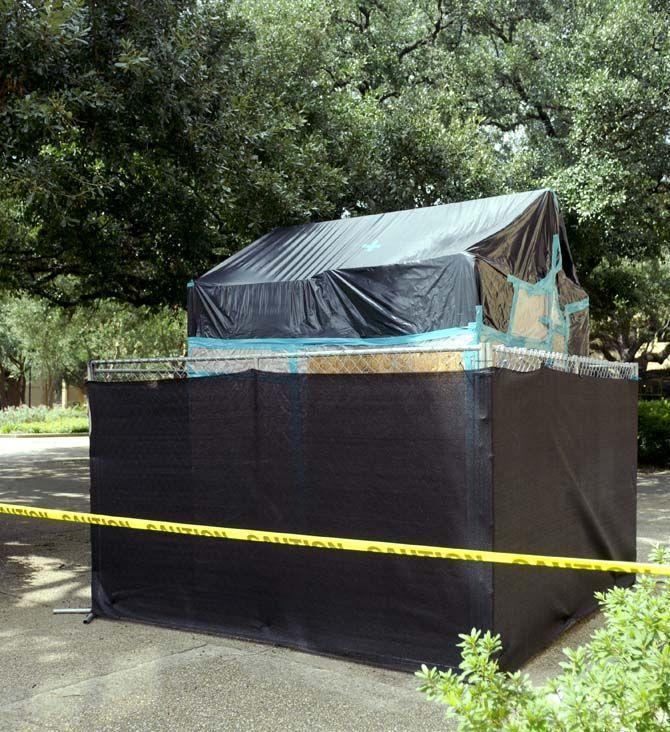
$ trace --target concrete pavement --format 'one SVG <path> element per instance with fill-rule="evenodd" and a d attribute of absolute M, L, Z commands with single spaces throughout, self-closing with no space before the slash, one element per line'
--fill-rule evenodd
<path fill-rule="evenodd" d="M 0 522 L 0 709 L 0 730 L 164 730 L 445 730 L 441 709 L 424 701 L 412 676 L 273 647 L 145 625 L 97 620 L 86 627 L 81 616 L 52 615 L 52 607 L 83 607 L 90 605 L 90 572 L 88 528 L 48 522 L 14 518 Z M 0 501 L 88 511 L 88 438 L 0 439 Z"/>
<path fill-rule="evenodd" d="M 13 517 L 0 522 L 0 702 L 0 730 L 214 730 L 418 730 L 430 732 L 449 729 L 438 706 L 427 703 L 416 691 L 416 679 L 408 675 L 258 644 L 137 624 L 98 620 L 87 626 L 82 624 L 82 616 L 52 615 L 51 608 L 89 606 L 90 560 L 87 528 Z M 0 438 L 0 501 L 88 510 L 88 439 L 80 438 Z M 670 472 L 640 475 L 639 526 L 639 554 L 642 559 L 656 541 L 670 541 Z M 580 624 L 560 639 L 559 644 L 531 662 L 526 669 L 536 681 L 556 672 L 562 646 L 582 643 L 599 623 L 597 616 Z"/>

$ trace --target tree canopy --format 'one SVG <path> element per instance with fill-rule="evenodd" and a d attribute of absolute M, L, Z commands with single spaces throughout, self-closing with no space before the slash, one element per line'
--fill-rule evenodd
<path fill-rule="evenodd" d="M 226 162 L 238 158 L 243 142 L 231 98 L 236 92 L 240 56 L 233 43 L 242 33 L 219 3 L 174 3 L 169 1 L 84 3 L 75 0 L 54 3 L 3 2 L 0 53 L 0 173 L 3 191 L 1 260 L 0 277 L 6 283 L 67 305 L 105 296 L 142 304 L 182 301 L 185 283 L 194 271 L 207 265 L 220 239 L 231 189 Z"/>
<path fill-rule="evenodd" d="M 336 0 L 327 4 L 316 0 L 109 0 L 102 4 L 93 0 L 0 0 L 0 284 L 68 305 L 109 297 L 136 304 L 183 304 L 186 282 L 274 226 L 459 200 L 542 186 L 555 188 L 567 219 L 573 252 L 597 319 L 607 317 L 616 278 L 602 276 L 603 269 L 664 256 L 669 244 L 670 178 L 670 5 L 654 0 Z"/>
<path fill-rule="evenodd" d="M 638 361 L 640 374 L 644 374 L 650 363 L 662 364 L 670 355 L 670 262 L 666 260 L 646 259 L 640 260 L 623 259 L 613 262 L 602 261 L 591 275 L 595 285 L 591 302 L 599 316 L 595 321 L 592 330 L 592 348 L 609 360 Z M 665 343 L 659 348 L 658 343 Z"/>

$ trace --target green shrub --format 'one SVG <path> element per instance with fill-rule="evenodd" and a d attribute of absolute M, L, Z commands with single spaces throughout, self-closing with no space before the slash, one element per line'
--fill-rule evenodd
<path fill-rule="evenodd" d="M 596 630 L 586 645 L 564 651 L 566 660 L 560 664 L 562 672 L 544 685 L 534 686 L 526 674 L 501 672 L 495 657 L 502 647 L 500 637 L 474 630 L 468 635 L 461 635 L 462 660 L 460 673 L 423 668 L 416 675 L 423 681 L 419 688 L 428 698 L 447 705 L 447 716 L 457 719 L 461 732 L 577 732 L 609 732 L 670 730 L 670 585 L 659 579 L 643 576 L 632 589 L 615 588 L 597 595 L 604 616 L 605 626 Z M 652 561 L 667 563 L 670 558 L 668 550 L 659 548 L 653 552 Z"/>
<path fill-rule="evenodd" d="M 21 406 L 0 411 L 0 434 L 26 433 L 31 434 L 82 433 L 88 433 L 88 415 L 85 407 L 54 408 Z"/>
<path fill-rule="evenodd" d="M 640 401 L 638 407 L 638 460 L 640 464 L 659 467 L 670 467 L 670 400 L 661 399 L 657 400 Z"/>

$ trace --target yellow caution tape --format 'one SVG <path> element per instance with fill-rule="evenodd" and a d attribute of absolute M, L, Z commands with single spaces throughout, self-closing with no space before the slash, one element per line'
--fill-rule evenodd
<path fill-rule="evenodd" d="M 171 522 L 51 509 L 0 503 L 0 513 L 37 519 L 47 519 L 100 526 L 162 532 L 222 539 L 283 544 L 324 549 L 379 553 L 420 557 L 582 570 L 603 571 L 622 573 L 670 576 L 670 566 L 647 563 L 513 553 L 472 549 L 449 548 L 435 546 L 331 537 L 311 535 Z"/>

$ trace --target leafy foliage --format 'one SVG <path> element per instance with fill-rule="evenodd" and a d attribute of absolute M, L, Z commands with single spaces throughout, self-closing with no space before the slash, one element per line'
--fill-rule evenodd
<path fill-rule="evenodd" d="M 8 381 L 12 379 L 19 382 L 20 391 L 25 391 L 26 373 L 30 368 L 32 377 L 44 380 L 47 396 L 51 395 L 59 379 L 66 378 L 70 384 L 83 384 L 87 362 L 92 359 L 106 358 L 154 357 L 184 352 L 185 313 L 178 309 L 165 308 L 152 310 L 145 306 L 135 307 L 108 300 L 100 301 L 68 309 L 51 305 L 43 300 L 24 296 L 15 298 L 7 297 L 0 300 L 0 407 L 6 406 Z"/>
<path fill-rule="evenodd" d="M 638 460 L 640 464 L 648 466 L 665 467 L 670 467 L 670 401 L 663 399 L 658 400 L 640 401 L 638 405 Z"/>
<path fill-rule="evenodd" d="M 82 380 L 86 362 L 92 359 L 147 358 L 184 353 L 186 326 L 184 311 L 177 308 L 150 309 L 143 306 L 137 307 L 122 305 L 114 301 L 104 300 L 66 311 L 68 319 L 65 335 L 66 345 L 63 355 L 65 373 L 74 383 Z"/>
<path fill-rule="evenodd" d="M 44 407 L 34 407 L 30 408 L 23 406 L 0 411 L 0 434 L 13 434 L 17 433 L 32 434 L 47 434 L 84 433 L 88 432 L 88 415 L 85 407 L 52 408 Z"/>
<path fill-rule="evenodd" d="M 50 399 L 61 371 L 66 351 L 66 332 L 67 317 L 61 309 L 49 307 L 46 302 L 25 297 L 14 299 L 4 299 L 0 304 L 0 330 L 5 334 L 1 365 L 5 384 L 10 376 L 21 382 L 21 390 L 25 391 L 26 373 L 27 369 L 33 369 L 36 377 L 41 377 L 44 382 L 47 398 Z M 0 404 L 5 407 L 4 400 Z"/>
<path fill-rule="evenodd" d="M 644 374 L 649 363 L 663 363 L 670 355 L 670 343 L 662 347 L 659 343 L 670 341 L 670 259 L 660 260 L 652 259 L 632 260 L 627 257 L 616 260 L 604 260 L 591 272 L 591 279 L 594 284 L 591 302 L 597 316 L 592 331 L 592 347 L 602 353 L 608 360 L 638 361 L 640 374 Z"/>
<path fill-rule="evenodd" d="M 106 296 L 139 303 L 180 302 L 192 273 L 206 266 L 230 198 L 230 181 L 224 170 L 239 148 L 236 118 L 230 102 L 240 58 L 233 45 L 240 36 L 239 27 L 228 19 L 224 3 L 169 2 L 162 0 L 93 3 L 71 0 L 57 3 L 3 1 L 0 5 L 0 77 L 3 86 L 0 107 L 0 182 L 8 204 L 3 223 L 8 235 L 2 243 L 1 276 L 7 283 L 67 304 Z"/>
<path fill-rule="evenodd" d="M 542 186 L 554 186 L 563 205 L 575 257 L 586 289 L 594 296 L 592 313 L 603 338 L 632 345 L 606 349 L 613 359 L 632 353 L 640 323 L 610 308 L 622 280 L 630 279 L 631 262 L 663 260 L 670 241 L 670 147 L 667 134 L 670 99 L 670 5 L 653 0 L 475 0 L 447 3 L 442 0 L 277 0 L 109 2 L 0 0 L 0 287 L 20 288 L 66 306 L 107 297 L 137 304 L 183 304 L 186 281 L 274 226 L 465 199 Z"/>
<path fill-rule="evenodd" d="M 561 663 L 562 672 L 544 685 L 534 687 L 526 674 L 501 672 L 495 657 L 501 646 L 500 637 L 474 630 L 461 636 L 462 660 L 459 673 L 423 667 L 417 674 L 421 681 L 420 689 L 428 698 L 448 706 L 447 715 L 458 720 L 459 728 L 465 732 L 489 732 L 494 729 L 509 732 L 602 732 L 634 730 L 666 730 L 670 724 L 670 584 L 645 575 L 630 589 L 618 588 L 597 595 L 604 617 L 604 626 L 594 632 L 588 644 L 564 651 L 566 660 Z M 670 559 L 670 551 L 659 547 L 652 554 L 652 561 L 667 564 Z"/>

